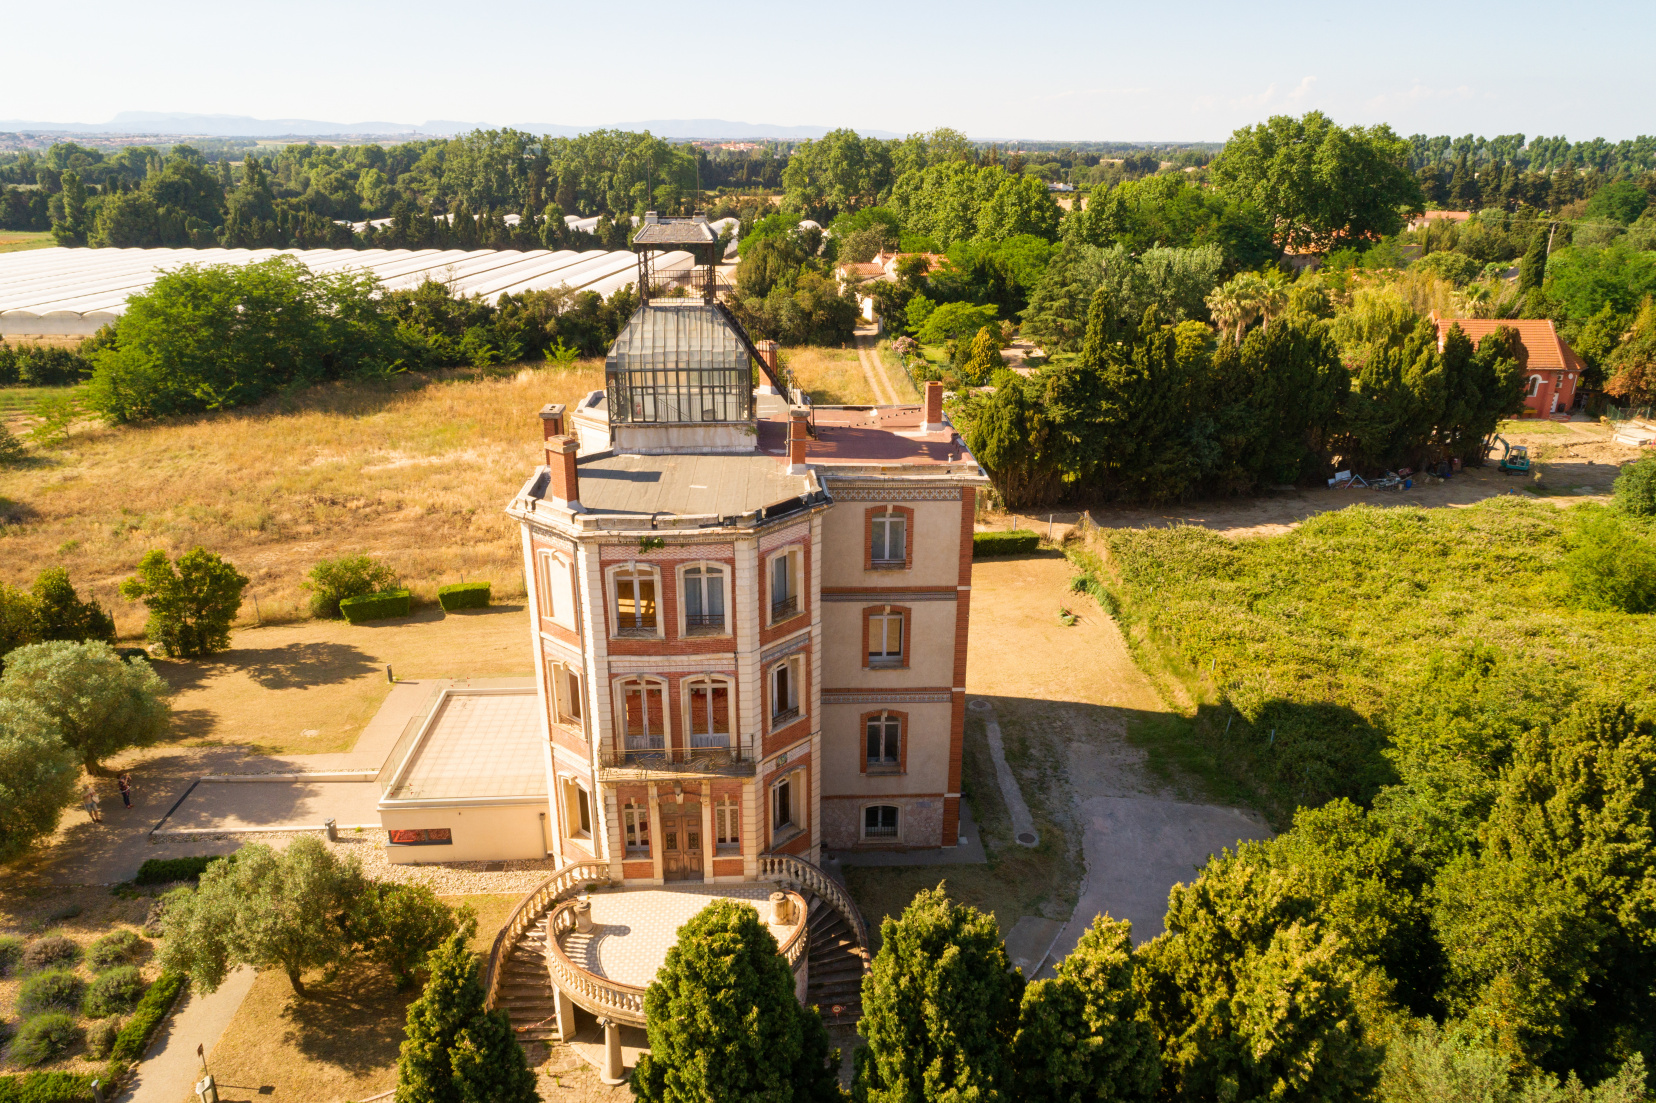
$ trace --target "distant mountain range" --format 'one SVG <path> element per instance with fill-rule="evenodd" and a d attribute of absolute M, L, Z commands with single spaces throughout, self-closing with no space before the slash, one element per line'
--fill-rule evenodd
<path fill-rule="evenodd" d="M 0 132 L 34 132 L 97 135 L 149 135 L 259 138 L 387 135 L 444 136 L 492 126 L 488 123 L 433 119 L 417 125 L 376 120 L 346 123 L 301 119 L 257 119 L 249 116 L 124 111 L 105 123 L 67 123 L 32 120 L 0 119 Z M 546 123 L 511 123 L 514 128 L 535 134 L 571 136 L 597 129 L 646 130 L 662 138 L 730 141 L 761 138 L 796 140 L 821 137 L 831 128 L 820 126 L 790 126 L 711 119 L 638 120 L 586 127 Z M 896 138 L 902 135 L 885 131 L 859 130 L 864 137 Z"/>

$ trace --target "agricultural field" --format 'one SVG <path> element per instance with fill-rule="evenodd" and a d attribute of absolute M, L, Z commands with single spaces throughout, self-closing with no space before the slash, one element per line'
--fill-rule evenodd
<path fill-rule="evenodd" d="M 0 471 L 0 582 L 26 586 L 43 567 L 62 564 L 77 584 L 111 609 L 123 636 L 141 631 L 143 609 L 117 597 L 118 584 L 147 550 L 160 546 L 175 554 L 201 544 L 224 556 L 252 580 L 243 609 L 244 623 L 289 621 L 306 615 L 305 574 L 318 559 L 365 552 L 386 560 L 424 600 L 446 582 L 488 580 L 500 598 L 522 593 L 521 549 L 502 508 L 542 458 L 538 410 L 548 402 L 570 403 L 602 384 L 601 364 L 593 360 L 562 368 L 542 366 L 400 376 L 385 384 L 348 382 L 321 386 L 245 409 L 118 428 L 87 419 L 73 425 L 63 445 L 36 451 L 31 462 Z M 8 418 L 14 430 L 27 428 L 29 418 L 15 414 Z"/>
<path fill-rule="evenodd" d="M 0 231 L 0 253 L 37 249 L 55 246 L 56 240 L 50 231 L 37 232 Z"/>

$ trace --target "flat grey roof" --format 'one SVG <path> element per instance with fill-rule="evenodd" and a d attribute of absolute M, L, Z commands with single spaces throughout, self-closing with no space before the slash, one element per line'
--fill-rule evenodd
<path fill-rule="evenodd" d="M 785 463 L 778 456 L 763 454 L 667 454 L 645 455 L 602 452 L 578 459 L 580 503 L 594 513 L 643 515 L 662 514 L 732 517 L 801 497 L 812 491 L 809 475 L 787 475 Z"/>
<path fill-rule="evenodd" d="M 633 241 L 635 246 L 639 244 L 662 245 L 666 244 L 679 245 L 710 244 L 717 240 L 718 234 L 704 221 L 675 220 L 641 225 L 634 234 Z"/>

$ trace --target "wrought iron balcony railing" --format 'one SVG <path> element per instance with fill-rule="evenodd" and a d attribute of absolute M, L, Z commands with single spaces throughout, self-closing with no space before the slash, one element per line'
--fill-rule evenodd
<path fill-rule="evenodd" d="M 773 622 L 782 620 L 796 615 L 799 611 L 799 605 L 797 597 L 790 596 L 777 601 L 773 601 L 771 607 L 771 617 Z"/>

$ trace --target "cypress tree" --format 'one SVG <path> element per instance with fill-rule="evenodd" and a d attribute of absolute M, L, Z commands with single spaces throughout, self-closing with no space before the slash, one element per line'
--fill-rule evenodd
<path fill-rule="evenodd" d="M 1547 233 L 1538 230 L 1532 237 L 1520 264 L 1519 290 L 1525 292 L 1540 288 L 1544 281 L 1547 258 Z"/>
<path fill-rule="evenodd" d="M 986 383 L 1004 364 L 1000 351 L 1000 340 L 991 326 L 982 326 L 970 343 L 965 361 L 960 370 L 960 382 L 966 386 L 977 386 Z"/>
<path fill-rule="evenodd" d="M 534 1077 L 512 1033 L 505 1011 L 485 1012 L 477 962 L 458 933 L 428 957 L 429 978 L 422 995 L 409 1006 L 405 1037 L 400 1050 L 395 1103 L 539 1103 Z"/>
<path fill-rule="evenodd" d="M 858 1052 L 853 1097 L 859 1103 L 910 1103 L 917 1100 L 951 1099 L 1009 1103 L 1017 1089 L 1009 1052 L 1024 982 L 1011 968 L 993 916 L 949 900 L 941 886 L 917 894 L 900 917 L 883 922 L 881 947 L 863 987 L 864 1015 L 858 1028 L 868 1045 Z"/>
<path fill-rule="evenodd" d="M 1072 1103 L 1153 1099 L 1160 1082 L 1160 1056 L 1141 992 L 1135 991 L 1130 923 L 1098 916 L 1070 955 L 1059 964 L 1056 977 L 1031 984 L 1024 994 L 1013 1052 L 1018 1074 L 1018 1098 L 1029 1103 Z"/>
<path fill-rule="evenodd" d="M 697 1103 L 759 1099 L 787 1103 L 838 1099 L 840 1095 L 836 1073 L 838 1054 L 830 1048 L 818 1013 L 802 1008 L 795 997 L 793 972 L 779 953 L 776 941 L 751 905 L 729 899 L 712 902 L 683 926 L 645 998 L 649 1051 L 633 1072 L 634 1097 L 654 1103 Z"/>

